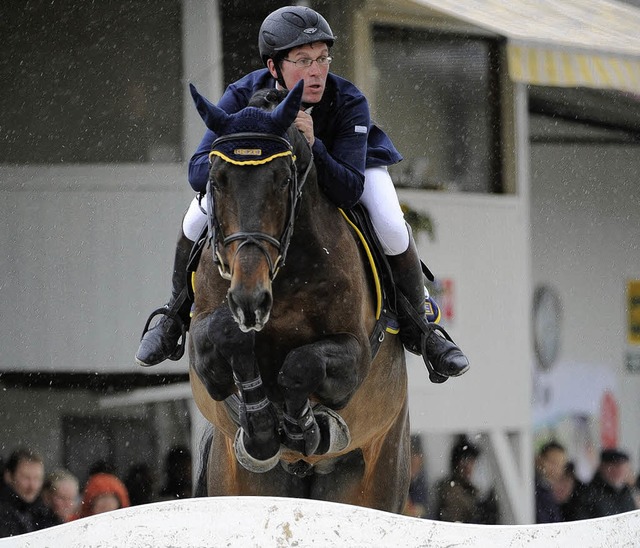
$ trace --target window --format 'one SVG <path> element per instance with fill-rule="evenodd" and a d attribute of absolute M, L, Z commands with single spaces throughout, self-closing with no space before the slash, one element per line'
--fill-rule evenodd
<path fill-rule="evenodd" d="M 390 170 L 396 186 L 480 192 L 501 192 L 499 163 L 500 149 L 499 99 L 497 81 L 497 72 L 494 68 L 497 44 L 489 40 L 415 30 L 376 26 L 374 30 L 375 100 L 376 112 L 375 119 L 389 135 L 405 159 Z"/>
<path fill-rule="evenodd" d="M 281 7 L 296 3 L 276 0 L 263 0 L 259 2 L 252 0 L 219 0 L 224 58 L 224 86 L 229 85 L 250 72 L 264 67 L 259 55 L 258 44 L 259 29 L 264 19 L 272 12 Z"/>
<path fill-rule="evenodd" d="M 0 88 L 0 143 L 0 163 L 51 163 L 180 161 L 182 134 L 181 4 L 179 0 L 99 2 L 80 2 L 73 0 L 61 0 L 54 2 L 10 2 L 3 6 L 3 14 L 0 20 L 0 78 L 3 84 Z"/>

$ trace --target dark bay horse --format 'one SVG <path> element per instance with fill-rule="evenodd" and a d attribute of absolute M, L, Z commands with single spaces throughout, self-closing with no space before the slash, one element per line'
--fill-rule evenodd
<path fill-rule="evenodd" d="M 195 103 L 206 125 L 220 137 L 212 145 L 210 176 L 210 250 L 205 249 L 194 277 L 195 302 L 189 340 L 191 387 L 198 407 L 213 426 L 204 455 L 208 496 L 239 495 L 300 497 L 353 504 L 400 513 L 409 487 L 409 432 L 406 367 L 403 349 L 398 337 L 386 336 L 373 360 L 369 339 L 374 328 L 376 304 L 371 273 L 365 267 L 364 248 L 343 218 L 318 185 L 310 147 L 293 123 L 301 104 L 301 82 L 282 101 L 274 90 L 264 94 L 262 102 L 229 116 L 191 88 Z"/>

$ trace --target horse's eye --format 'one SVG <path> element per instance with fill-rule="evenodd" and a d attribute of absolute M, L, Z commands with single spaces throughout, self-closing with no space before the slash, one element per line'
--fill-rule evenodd
<path fill-rule="evenodd" d="M 212 188 L 219 191 L 224 184 L 225 179 L 224 175 L 220 172 L 215 173 L 212 171 L 209 176 L 209 180 Z"/>

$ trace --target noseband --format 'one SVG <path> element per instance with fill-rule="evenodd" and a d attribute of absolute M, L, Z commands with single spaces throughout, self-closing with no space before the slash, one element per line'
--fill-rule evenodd
<path fill-rule="evenodd" d="M 251 232 L 241 231 L 225 236 L 216 215 L 213 200 L 212 179 L 210 175 L 207 185 L 207 211 L 209 227 L 209 241 L 213 251 L 213 259 L 219 270 L 221 276 L 226 279 L 231 279 L 232 273 L 230 267 L 224 261 L 218 247 L 227 248 L 229 244 L 236 241 L 240 242 L 230 263 L 232 265 L 241 248 L 247 245 L 254 245 L 262 252 L 266 259 L 269 269 L 270 281 L 274 280 L 280 268 L 284 265 L 291 238 L 303 188 L 312 165 L 313 156 L 309 148 L 310 155 L 309 162 L 302 176 L 298 179 L 298 171 L 296 165 L 296 157 L 293 152 L 293 147 L 289 140 L 277 135 L 254 132 L 242 132 L 226 135 L 218 138 L 213 142 L 210 157 L 217 156 L 223 160 L 238 165 L 261 165 L 271 161 L 276 158 L 286 156 L 290 157 L 293 175 L 289 190 L 289 216 L 287 222 L 279 239 L 263 232 Z M 286 147 L 286 152 L 277 153 L 265 159 L 240 161 L 232 159 L 217 151 L 215 147 L 226 142 L 249 140 L 274 141 Z M 275 248 L 278 252 L 277 259 L 273 261 L 267 249 L 267 244 Z"/>

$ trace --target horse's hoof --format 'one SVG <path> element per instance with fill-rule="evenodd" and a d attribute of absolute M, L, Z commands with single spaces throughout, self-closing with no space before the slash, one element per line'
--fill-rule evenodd
<path fill-rule="evenodd" d="M 321 440 L 315 454 L 319 455 L 323 455 L 327 453 L 334 453 L 342 451 L 347 448 L 351 441 L 350 432 L 348 426 L 342 417 L 335 411 L 321 404 L 316 404 L 313 408 L 313 412 L 321 432 Z"/>
<path fill-rule="evenodd" d="M 280 450 L 279 448 L 275 455 L 264 460 L 257 459 L 250 454 L 246 448 L 244 441 L 244 430 L 241 426 L 236 432 L 234 443 L 234 449 L 237 460 L 242 467 L 251 472 L 256 473 L 265 473 L 272 469 L 278 464 L 280 457 Z"/>

